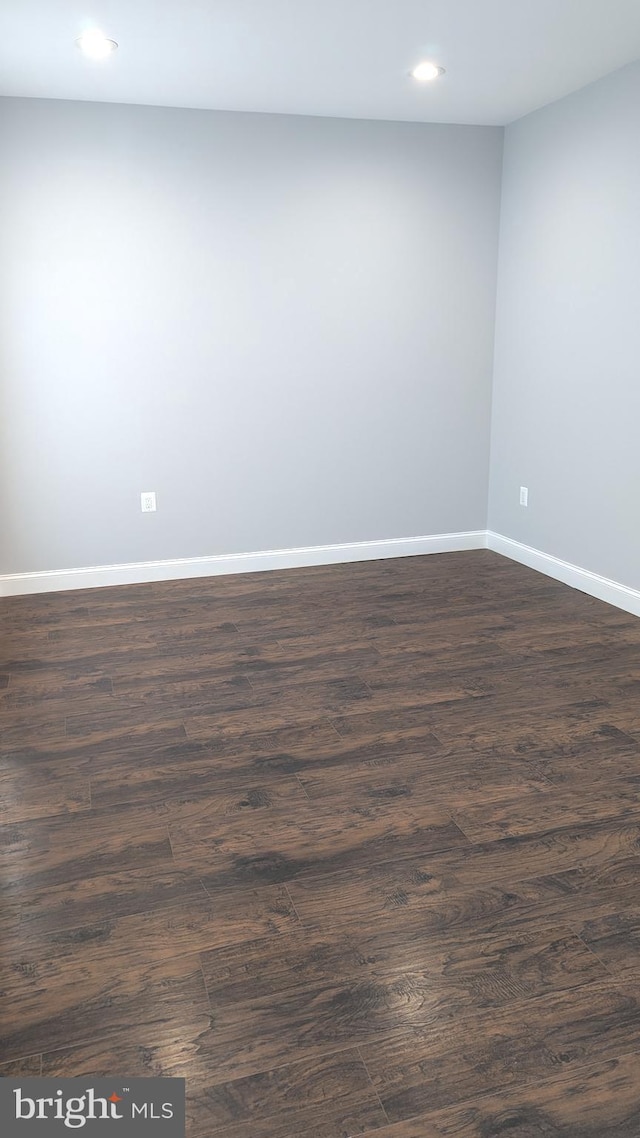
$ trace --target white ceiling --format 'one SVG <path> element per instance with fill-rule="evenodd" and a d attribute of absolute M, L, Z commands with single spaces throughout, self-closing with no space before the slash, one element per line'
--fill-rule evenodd
<path fill-rule="evenodd" d="M 12 95 L 397 120 L 490 124 L 505 124 L 640 57 L 640 0 L 0 0 L 0 95 Z M 74 39 L 89 26 L 98 26 L 121 44 L 117 54 L 101 64 L 89 63 L 75 48 Z M 410 69 L 423 58 L 435 59 L 448 73 L 434 84 L 418 85 L 407 76 Z"/>

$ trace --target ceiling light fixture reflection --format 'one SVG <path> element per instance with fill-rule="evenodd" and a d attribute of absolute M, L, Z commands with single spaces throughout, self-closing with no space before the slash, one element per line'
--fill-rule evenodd
<path fill-rule="evenodd" d="M 411 73 L 413 78 L 421 82 L 430 82 L 436 79 L 445 73 L 445 69 L 430 61 L 423 61 L 414 68 Z"/>
<path fill-rule="evenodd" d="M 93 60 L 101 60 L 107 58 L 117 50 L 118 46 L 117 42 L 109 38 L 99 29 L 91 29 L 84 32 L 75 42 L 84 55 Z"/>

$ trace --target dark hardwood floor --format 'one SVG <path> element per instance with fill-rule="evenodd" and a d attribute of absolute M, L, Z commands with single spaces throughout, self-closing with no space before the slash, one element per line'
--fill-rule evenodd
<path fill-rule="evenodd" d="M 637 1138 L 640 1133 L 640 621 L 487 551 L 10 599 L 0 602 L 0 862 L 2 903 L 0 1074 L 186 1076 L 189 1138 L 333 1138 L 372 1133 L 381 1138 Z"/>

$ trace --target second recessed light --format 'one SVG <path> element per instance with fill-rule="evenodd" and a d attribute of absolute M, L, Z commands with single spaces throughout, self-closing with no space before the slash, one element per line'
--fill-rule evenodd
<path fill-rule="evenodd" d="M 411 73 L 413 78 L 421 82 L 429 82 L 434 80 L 445 73 L 445 69 L 430 61 L 423 61 L 415 67 Z"/>

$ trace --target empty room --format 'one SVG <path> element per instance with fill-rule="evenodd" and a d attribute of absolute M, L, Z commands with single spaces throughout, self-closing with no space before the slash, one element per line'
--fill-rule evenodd
<path fill-rule="evenodd" d="M 0 1130 L 6 1138 L 82 1133 L 195 1138 L 639 1138 L 640 1118 L 640 3 L 629 0 L 0 0 Z"/>

